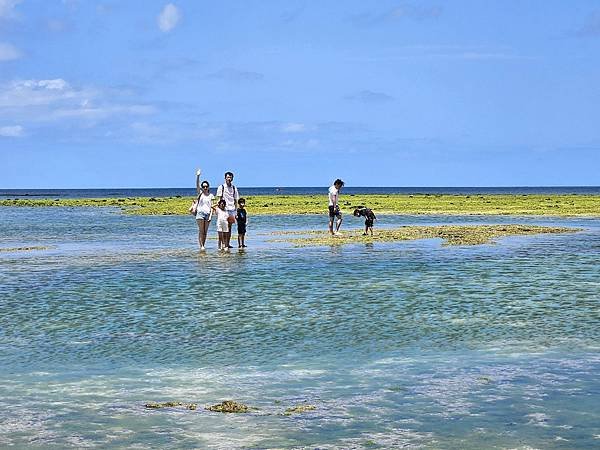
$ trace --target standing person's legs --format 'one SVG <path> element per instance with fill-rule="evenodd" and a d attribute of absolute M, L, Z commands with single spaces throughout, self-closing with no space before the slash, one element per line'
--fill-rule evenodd
<path fill-rule="evenodd" d="M 369 230 L 370 232 L 372 237 L 373 233 L 373 219 L 367 218 L 365 221 L 366 231 L 365 229 L 365 233 L 366 235 Z"/>
<path fill-rule="evenodd" d="M 203 243 L 202 238 L 203 240 L 203 235 L 202 235 L 204 227 L 203 226 L 204 219 L 197 219 L 196 220 L 198 227 L 198 240 L 199 248 L 202 249 L 204 244 Z"/>
<path fill-rule="evenodd" d="M 201 245 L 204 249 L 209 227 L 210 223 L 210 220 L 203 220 L 202 226 L 203 232 L 202 237 L 202 241 Z"/>
<path fill-rule="evenodd" d="M 334 211 L 334 206 L 329 205 L 329 224 L 328 226 L 330 234 L 333 235 L 334 233 L 333 225 L 334 221 L 335 214 Z"/>
<path fill-rule="evenodd" d="M 231 236 L 232 223 L 228 223 L 228 230 L 225 234 L 225 247 L 227 248 L 231 248 L 230 242 Z"/>
<path fill-rule="evenodd" d="M 228 231 L 225 236 L 226 242 L 226 247 L 229 248 L 233 248 L 230 244 L 232 225 L 232 221 L 231 223 L 228 219 Z M 234 210 L 227 210 L 229 215 L 229 217 L 233 217 L 235 218 L 236 211 Z"/>
<path fill-rule="evenodd" d="M 239 221 L 237 226 L 238 236 L 238 246 L 239 248 L 246 247 L 245 242 L 245 238 L 246 228 L 245 224 L 240 224 Z"/>

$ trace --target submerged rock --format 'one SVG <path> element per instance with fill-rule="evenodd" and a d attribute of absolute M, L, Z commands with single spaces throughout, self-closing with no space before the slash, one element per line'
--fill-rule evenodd
<path fill-rule="evenodd" d="M 164 402 L 160 403 L 156 402 L 149 402 L 144 405 L 146 408 L 153 409 L 167 408 L 176 407 L 182 407 L 189 410 L 196 410 L 198 405 L 194 403 L 172 402 Z"/>
<path fill-rule="evenodd" d="M 313 411 L 317 409 L 318 408 L 314 405 L 307 404 L 303 404 L 301 405 L 297 405 L 293 407 L 287 408 L 284 413 L 285 415 L 289 415 L 306 412 L 309 411 Z"/>
<path fill-rule="evenodd" d="M 219 404 L 214 405 L 204 408 L 207 410 L 215 412 L 232 413 L 244 413 L 248 412 L 250 408 L 246 405 L 230 400 L 226 400 Z"/>

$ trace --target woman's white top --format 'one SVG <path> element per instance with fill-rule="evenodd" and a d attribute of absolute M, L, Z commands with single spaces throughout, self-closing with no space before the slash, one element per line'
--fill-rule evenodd
<path fill-rule="evenodd" d="M 202 213 L 204 214 L 208 214 L 212 211 L 211 210 L 213 199 L 216 197 L 211 193 L 207 194 L 201 193 L 200 197 L 199 195 L 199 200 L 198 207 L 197 211 Z"/>

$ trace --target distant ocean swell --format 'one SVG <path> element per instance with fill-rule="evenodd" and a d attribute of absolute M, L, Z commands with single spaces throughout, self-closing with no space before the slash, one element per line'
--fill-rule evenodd
<path fill-rule="evenodd" d="M 486 194 L 512 194 L 517 195 L 530 194 L 575 194 L 600 195 L 600 186 L 566 186 L 544 187 L 356 187 L 348 186 L 344 188 L 343 193 L 348 195 L 373 194 L 454 194 L 463 195 Z M 195 195 L 195 188 L 106 188 L 102 189 L 0 189 L 0 199 L 15 198 L 81 198 L 132 197 L 156 197 L 189 196 Z M 246 196 L 259 195 L 315 195 L 327 193 L 327 186 L 321 187 L 239 187 L 241 193 Z"/>

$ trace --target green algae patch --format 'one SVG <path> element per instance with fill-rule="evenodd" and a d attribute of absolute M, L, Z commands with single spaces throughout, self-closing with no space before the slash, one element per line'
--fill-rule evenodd
<path fill-rule="evenodd" d="M 189 410 L 196 410 L 198 405 L 194 403 L 174 402 L 164 402 L 160 403 L 156 402 L 149 402 L 144 405 L 146 408 L 151 409 L 174 408 L 178 408 L 176 407 L 183 408 Z"/>
<path fill-rule="evenodd" d="M 512 224 L 508 225 L 454 225 L 432 226 L 407 226 L 391 229 L 376 229 L 374 236 L 362 235 L 362 229 L 349 230 L 337 236 L 331 236 L 327 231 L 315 232 L 296 231 L 286 232 L 275 233 L 285 237 L 274 239 L 275 242 L 291 242 L 295 247 L 316 246 L 338 246 L 348 244 L 403 241 L 408 240 L 439 238 L 444 240 L 443 245 L 475 245 L 492 243 L 494 239 L 508 236 L 556 233 L 570 233 L 582 230 L 578 228 L 556 227 Z M 299 237 L 286 237 L 294 234 L 303 236 Z"/>
<path fill-rule="evenodd" d="M 559 194 L 555 195 L 524 195 L 520 194 L 504 195 L 470 195 L 426 194 L 404 195 L 397 194 L 383 195 L 376 194 L 362 195 L 346 195 L 342 192 L 340 206 L 343 214 L 351 214 L 355 207 L 362 205 L 372 208 L 376 214 L 483 215 L 534 215 L 557 216 L 600 216 L 600 195 Z M 117 207 L 127 214 L 142 215 L 188 215 L 188 209 L 194 197 L 156 197 L 76 199 L 10 199 L 0 200 L 0 206 L 25 207 Z M 326 214 L 328 202 L 325 189 L 323 195 L 268 195 L 246 196 L 246 207 L 249 215 L 315 214 Z"/>
<path fill-rule="evenodd" d="M 247 413 L 251 408 L 246 405 L 230 400 L 226 400 L 221 403 L 206 407 L 204 409 L 215 412 L 230 413 Z"/>
<path fill-rule="evenodd" d="M 318 408 L 314 405 L 306 404 L 300 404 L 302 405 L 297 405 L 293 407 L 287 408 L 284 413 L 284 415 L 290 416 L 288 415 L 298 414 L 310 411 L 314 411 Z"/>
<path fill-rule="evenodd" d="M 16 199 L 0 200 L 0 206 L 23 207 L 61 207 L 65 208 L 82 207 L 111 207 L 118 208 L 127 214 L 154 215 L 181 215 L 186 214 L 193 198 L 177 197 L 170 197 L 160 198 L 131 197 L 127 198 L 91 198 L 69 199 Z"/>
<path fill-rule="evenodd" d="M 37 251 L 46 250 L 50 249 L 50 247 L 44 246 L 29 246 L 25 247 L 20 247 L 4 248 L 0 248 L 0 252 L 11 252 L 30 251 Z"/>

